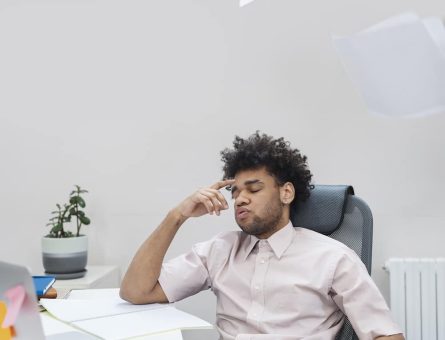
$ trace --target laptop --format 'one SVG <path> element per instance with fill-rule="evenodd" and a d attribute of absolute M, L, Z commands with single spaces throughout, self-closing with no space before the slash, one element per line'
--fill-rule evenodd
<path fill-rule="evenodd" d="M 9 307 L 11 302 L 4 294 L 18 286 L 24 287 L 25 296 L 21 307 L 13 324 L 14 330 L 13 340 L 92 340 L 98 338 L 88 334 L 77 331 L 76 330 L 45 335 L 41 317 L 39 311 L 35 290 L 31 275 L 26 267 L 0 261 L 0 301 Z M 0 320 L 0 327 L 3 321 L 4 320 Z"/>

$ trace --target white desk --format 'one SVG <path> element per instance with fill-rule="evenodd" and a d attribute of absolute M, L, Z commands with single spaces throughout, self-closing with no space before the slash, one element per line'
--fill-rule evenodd
<path fill-rule="evenodd" d="M 120 275 L 119 270 L 117 266 L 112 266 L 108 265 L 98 266 L 90 265 L 92 266 L 87 266 L 87 272 L 85 276 L 81 278 L 76 279 L 64 280 L 56 280 L 53 286 L 56 290 L 60 290 L 62 291 L 74 289 L 108 288 L 118 288 L 120 285 Z"/>

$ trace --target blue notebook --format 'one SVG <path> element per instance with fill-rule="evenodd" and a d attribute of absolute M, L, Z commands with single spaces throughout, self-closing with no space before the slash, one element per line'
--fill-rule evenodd
<path fill-rule="evenodd" d="M 32 276 L 36 293 L 36 295 L 40 297 L 46 293 L 48 289 L 52 286 L 55 281 L 55 277 L 51 276 Z"/>

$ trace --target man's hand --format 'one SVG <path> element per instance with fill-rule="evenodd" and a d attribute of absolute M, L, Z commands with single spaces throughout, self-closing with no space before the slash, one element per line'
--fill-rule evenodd
<path fill-rule="evenodd" d="M 219 190 L 234 183 L 235 179 L 225 180 L 219 181 L 209 187 L 202 188 L 197 191 L 188 197 L 177 206 L 175 210 L 181 214 L 184 218 L 201 216 L 207 213 L 212 214 L 220 215 L 220 211 L 228 209 L 228 204 L 226 200 Z"/>

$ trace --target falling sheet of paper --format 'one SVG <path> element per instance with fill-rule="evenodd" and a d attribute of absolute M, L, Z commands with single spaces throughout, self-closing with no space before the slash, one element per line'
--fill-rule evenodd
<path fill-rule="evenodd" d="M 419 116 L 437 113 L 445 113 L 445 30 L 441 21 L 435 17 L 422 21 L 414 14 L 409 13 L 385 21 L 351 37 L 334 37 L 334 44 L 351 79 L 363 97 L 370 113 L 394 117 L 411 116 Z"/>
<path fill-rule="evenodd" d="M 243 7 L 248 4 L 253 2 L 255 0 L 240 0 L 239 5 L 241 7 Z"/>
<path fill-rule="evenodd" d="M 2 328 L 6 328 L 14 325 L 16 319 L 19 313 L 24 301 L 26 294 L 25 289 L 23 285 L 18 285 L 11 288 L 4 292 L 3 295 L 8 298 L 9 302 L 6 316 L 3 321 Z"/>

